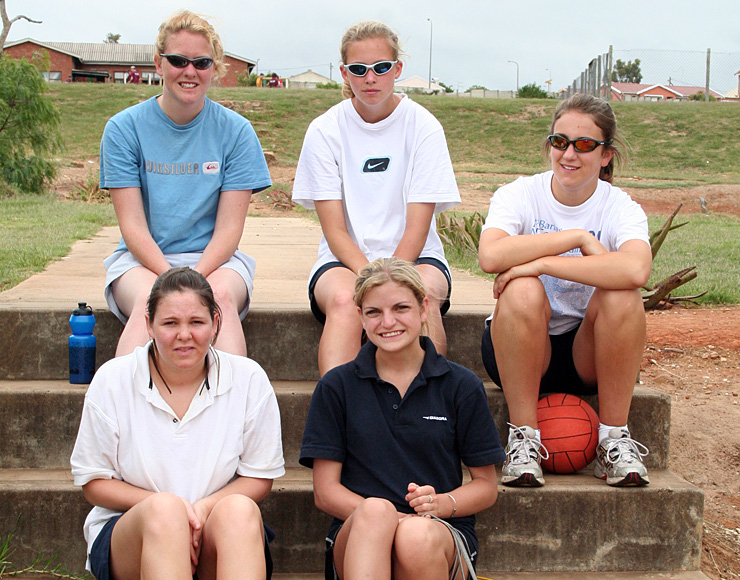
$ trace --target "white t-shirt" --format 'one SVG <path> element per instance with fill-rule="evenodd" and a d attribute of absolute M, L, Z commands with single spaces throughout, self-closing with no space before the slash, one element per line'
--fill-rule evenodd
<path fill-rule="evenodd" d="M 347 228 L 352 239 L 369 260 L 392 255 L 405 232 L 407 203 L 434 203 L 436 214 L 460 204 L 460 198 L 442 126 L 431 113 L 404 95 L 390 117 L 376 123 L 366 123 L 356 111 L 350 99 L 344 100 L 313 121 L 307 131 L 297 168 L 293 190 L 293 200 L 308 209 L 315 209 L 315 201 L 342 200 Z M 420 256 L 436 258 L 446 264 L 443 249 L 432 218 L 426 242 Z M 323 236 L 319 248 L 318 259 L 310 276 L 323 264 L 336 260 Z"/>
<path fill-rule="evenodd" d="M 115 358 L 103 365 L 95 375 L 86 395 L 79 432 L 71 458 L 72 473 L 75 485 L 81 486 L 95 479 L 118 479 L 147 490 L 157 492 L 167 491 L 185 498 L 192 503 L 221 489 L 238 475 L 272 480 L 285 474 L 282 447 L 279 410 L 274 392 L 263 369 L 253 360 L 213 350 L 208 355 L 208 382 L 211 389 L 201 388 L 193 399 L 187 412 L 180 421 L 155 387 L 151 389 L 147 345 L 126 356 Z M 96 538 L 107 520 L 121 513 L 95 506 L 85 520 L 84 531 L 89 553 Z"/>
<path fill-rule="evenodd" d="M 500 229 L 511 235 L 545 234 L 570 229 L 585 229 L 594 235 L 610 252 L 617 251 L 622 244 L 629 240 L 638 239 L 649 243 L 647 218 L 641 207 L 622 190 L 600 179 L 595 191 L 589 199 L 579 206 L 566 206 L 557 201 L 551 190 L 553 172 L 549 171 L 532 176 L 523 177 L 497 190 L 491 200 L 489 211 L 483 229 L 494 228 Z M 562 334 L 577 326 L 583 318 L 594 287 L 542 274 L 541 279 L 549 299 L 552 311 L 549 327 L 549 334 Z M 578 248 L 562 254 L 564 256 L 582 256 Z"/>

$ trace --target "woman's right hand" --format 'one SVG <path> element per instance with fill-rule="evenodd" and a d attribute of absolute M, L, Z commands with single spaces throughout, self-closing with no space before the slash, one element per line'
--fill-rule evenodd
<path fill-rule="evenodd" d="M 186 499 L 181 497 L 186 509 L 191 532 L 190 561 L 191 559 L 191 572 L 194 576 L 198 563 L 201 546 L 202 529 L 206 516 L 197 513 L 198 510 Z"/>
<path fill-rule="evenodd" d="M 594 235 L 587 231 L 583 230 L 580 247 L 581 254 L 584 256 L 596 255 L 608 253 L 607 249 Z"/>

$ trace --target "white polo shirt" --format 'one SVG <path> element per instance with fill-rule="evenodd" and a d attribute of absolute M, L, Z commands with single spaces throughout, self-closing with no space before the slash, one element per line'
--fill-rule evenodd
<path fill-rule="evenodd" d="M 181 421 L 155 388 L 149 389 L 148 345 L 126 356 L 113 359 L 102 366 L 95 375 L 86 395 L 79 432 L 71 458 L 72 473 L 75 485 L 82 486 L 94 479 L 118 479 L 149 491 L 174 493 L 193 503 L 218 491 L 237 476 L 271 479 L 279 478 L 285 473 L 281 439 L 280 418 L 276 397 L 265 373 L 257 363 L 247 358 L 213 350 L 208 355 L 208 380 L 210 388 L 201 387 Z M 107 521 L 120 513 L 96 506 L 87 517 L 84 528 L 89 553 L 97 536 Z"/>

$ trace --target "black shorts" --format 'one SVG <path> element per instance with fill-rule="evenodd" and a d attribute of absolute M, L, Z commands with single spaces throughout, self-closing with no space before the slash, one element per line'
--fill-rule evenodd
<path fill-rule="evenodd" d="M 308 291 L 311 310 L 317 320 L 323 325 L 326 319 L 325 313 L 321 311 L 316 302 L 314 291 L 317 282 L 321 275 L 332 268 L 339 267 L 348 267 L 339 261 L 331 261 L 321 266 L 314 274 L 309 282 Z M 442 316 L 450 309 L 450 300 L 452 280 L 449 270 L 443 262 L 435 258 L 427 257 L 421 257 L 414 262 L 416 264 L 428 264 L 437 267 L 446 277 L 448 284 L 447 296 L 440 306 L 440 312 Z"/>
<path fill-rule="evenodd" d="M 565 393 L 582 396 L 597 392 L 597 386 L 584 383 L 578 374 L 573 359 L 573 345 L 575 337 L 580 326 L 560 335 L 549 335 L 552 352 L 549 366 L 541 380 L 540 387 L 540 393 Z M 501 381 L 498 370 L 490 332 L 490 322 L 487 319 L 482 337 L 481 348 L 482 359 L 488 374 L 495 384 L 501 387 Z"/>
<path fill-rule="evenodd" d="M 110 519 L 104 526 L 94 542 L 90 554 L 89 553 L 91 571 L 97 580 L 110 580 L 110 551 L 112 532 L 115 525 L 122 515 L 118 515 Z M 269 547 L 269 543 L 275 539 L 276 535 L 274 531 L 263 523 L 264 528 L 265 540 L 264 552 L 266 565 L 266 580 L 270 580 L 273 569 L 273 563 Z M 192 579 L 197 580 L 197 573 Z"/>

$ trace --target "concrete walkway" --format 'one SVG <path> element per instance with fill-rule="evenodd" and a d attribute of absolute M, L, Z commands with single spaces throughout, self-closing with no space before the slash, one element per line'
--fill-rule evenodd
<path fill-rule="evenodd" d="M 319 225 L 305 218 L 295 217 L 266 218 L 248 216 L 239 248 L 256 259 L 257 267 L 252 309 L 308 308 L 307 287 L 308 275 L 316 259 L 321 230 Z M 101 261 L 113 252 L 120 238 L 119 227 L 106 227 L 91 239 L 77 242 L 68 256 L 49 265 L 46 270 L 31 277 L 15 287 L 0 294 L 0 309 L 43 309 L 67 307 L 72 311 L 78 302 L 85 301 L 96 310 L 107 309 L 103 294 L 105 271 Z M 492 284 L 488 281 L 453 268 L 452 312 L 469 312 L 490 313 L 493 307 Z"/>

